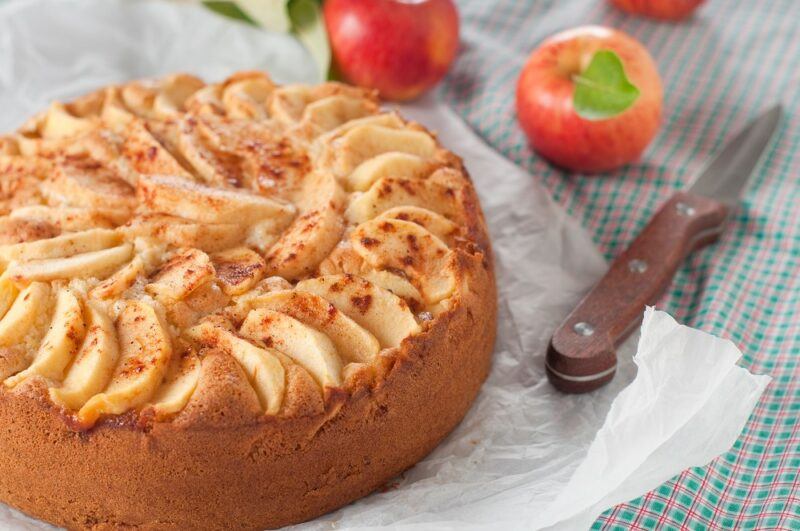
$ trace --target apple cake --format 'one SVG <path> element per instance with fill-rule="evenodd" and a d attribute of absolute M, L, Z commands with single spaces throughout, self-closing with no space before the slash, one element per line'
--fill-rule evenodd
<path fill-rule="evenodd" d="M 240 72 L 215 85 L 186 74 L 107 87 L 67 103 L 57 102 L 0 141 L 0 453 L 0 500 L 36 517 L 74 529 L 259 529 L 305 521 L 372 492 L 428 454 L 460 422 L 487 375 L 495 333 L 496 295 L 490 243 L 476 193 L 459 158 L 441 146 L 432 132 L 380 107 L 374 93 L 338 83 L 277 86 L 262 72 Z"/>

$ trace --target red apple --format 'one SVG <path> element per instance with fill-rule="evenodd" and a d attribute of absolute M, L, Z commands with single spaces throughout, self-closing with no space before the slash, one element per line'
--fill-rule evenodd
<path fill-rule="evenodd" d="M 610 0 L 615 6 L 629 13 L 653 18 L 663 20 L 676 21 L 688 18 L 704 0 Z"/>
<path fill-rule="evenodd" d="M 544 41 L 529 57 L 518 80 L 516 95 L 517 114 L 521 125 L 535 150 L 557 165 L 568 169 L 589 173 L 607 171 L 636 160 L 655 135 L 660 124 L 662 101 L 662 84 L 655 63 L 645 48 L 633 38 L 619 31 L 599 26 L 585 26 L 562 32 Z M 640 93 L 630 106 L 615 115 L 600 119 L 583 117 L 575 110 L 574 99 L 577 77 L 583 74 L 598 51 L 610 51 L 615 53 L 621 62 L 625 75 Z"/>
<path fill-rule="evenodd" d="M 456 54 L 459 42 L 459 26 L 458 13 L 452 0 L 327 0 L 324 5 L 324 14 L 335 63 L 346 80 L 359 86 L 377 89 L 384 98 L 398 101 L 412 99 L 437 83 L 446 73 Z"/>

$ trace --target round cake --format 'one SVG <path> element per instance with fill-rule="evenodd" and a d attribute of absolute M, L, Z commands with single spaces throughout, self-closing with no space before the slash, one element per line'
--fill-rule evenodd
<path fill-rule="evenodd" d="M 432 132 L 380 107 L 375 94 L 339 83 L 276 86 L 264 72 L 240 72 L 215 85 L 186 74 L 107 87 L 68 103 L 58 102 L 0 141 L 0 485 L 0 500 L 33 516 L 72 529 L 262 529 L 306 521 L 374 491 L 428 454 L 462 419 L 488 373 L 496 325 L 496 296 L 490 243 L 476 193 L 459 158 L 441 146 Z"/>

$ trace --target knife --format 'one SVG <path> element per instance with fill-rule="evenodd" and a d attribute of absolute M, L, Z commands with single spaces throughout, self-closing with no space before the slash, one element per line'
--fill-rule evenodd
<path fill-rule="evenodd" d="M 717 240 L 722 232 L 729 214 L 738 206 L 741 193 L 775 131 L 782 117 L 782 108 L 777 104 L 753 120 L 720 151 L 686 190 L 675 193 L 658 211 L 630 246 L 616 258 L 605 275 L 583 299 L 556 330 L 549 345 L 546 357 L 546 372 L 551 383 L 559 390 L 569 393 L 582 393 L 597 389 L 612 379 L 616 369 L 616 348 L 635 328 L 641 320 L 645 306 L 655 304 L 668 287 L 678 267 L 690 253 Z"/>

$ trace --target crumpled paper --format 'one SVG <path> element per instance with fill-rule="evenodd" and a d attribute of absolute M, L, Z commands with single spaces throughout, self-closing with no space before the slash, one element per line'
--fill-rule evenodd
<path fill-rule="evenodd" d="M 770 376 L 755 376 L 735 364 L 742 354 L 731 341 L 679 324 L 669 314 L 646 308 L 637 353 L 633 360 L 639 368 L 635 380 L 618 395 L 586 455 L 567 485 L 536 523 L 536 527 L 561 521 L 577 528 L 588 528 L 599 513 L 609 507 L 636 497 L 669 479 L 678 470 L 707 463 L 733 444 L 769 381 Z"/>
<path fill-rule="evenodd" d="M 499 295 L 498 337 L 492 373 L 464 422 L 429 456 L 398 479 L 389 488 L 297 528 L 310 529 L 368 529 L 382 526 L 408 530 L 444 528 L 475 529 L 586 529 L 600 512 L 612 505 L 641 495 L 685 468 L 705 463 L 732 446 L 768 380 L 734 366 L 740 354 L 732 343 L 675 323 L 666 313 L 647 310 L 634 364 L 635 337 L 620 348 L 618 374 L 607 387 L 587 395 L 563 395 L 549 386 L 544 373 L 544 353 L 552 330 L 607 267 L 585 232 L 552 201 L 538 181 L 490 149 L 444 105 L 430 97 L 400 110 L 439 133 L 442 142 L 463 157 L 480 194 L 495 249 Z M 317 82 L 313 61 L 294 39 L 231 22 L 194 5 L 149 1 L 99 0 L 11 0 L 0 5 L 0 131 L 11 130 L 55 98 L 70 98 L 105 84 L 183 70 L 217 81 L 236 69 L 264 68 L 279 82 Z M 0 526 L 9 529 L 40 529 L 50 527 L 0 504 Z"/>

